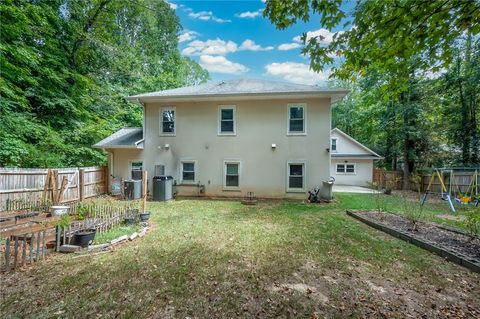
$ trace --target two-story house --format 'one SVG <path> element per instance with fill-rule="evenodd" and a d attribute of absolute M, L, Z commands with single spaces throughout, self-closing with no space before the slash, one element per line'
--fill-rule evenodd
<path fill-rule="evenodd" d="M 242 197 L 248 192 L 254 192 L 256 196 L 268 198 L 303 197 L 307 190 L 319 185 L 330 177 L 330 152 L 331 110 L 332 104 L 347 95 L 347 90 L 260 80 L 242 79 L 208 83 L 194 86 L 129 96 L 128 100 L 143 106 L 144 114 L 143 128 L 124 128 L 94 145 L 107 150 L 109 155 L 108 165 L 111 176 L 117 180 L 138 178 L 142 170 L 148 170 L 149 181 L 156 173 L 174 176 L 179 195 L 196 195 L 202 193 L 208 196 Z"/>

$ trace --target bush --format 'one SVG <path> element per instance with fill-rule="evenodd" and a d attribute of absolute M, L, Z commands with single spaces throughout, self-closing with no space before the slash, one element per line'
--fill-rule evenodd
<path fill-rule="evenodd" d="M 465 212 L 465 219 L 463 223 L 469 234 L 472 238 L 477 237 L 477 239 L 480 235 L 480 207 L 472 207 Z"/>

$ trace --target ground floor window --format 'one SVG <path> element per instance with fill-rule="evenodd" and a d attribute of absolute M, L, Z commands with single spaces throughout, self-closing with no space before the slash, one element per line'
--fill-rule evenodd
<path fill-rule="evenodd" d="M 195 181 L 195 161 L 181 161 L 181 178 L 182 178 L 181 182 L 184 183 L 194 183 Z"/>
<path fill-rule="evenodd" d="M 139 161 L 132 161 L 131 164 L 131 178 L 134 180 L 141 180 L 143 175 L 143 162 Z"/>
<path fill-rule="evenodd" d="M 337 173 L 346 174 L 346 173 L 351 174 L 355 174 L 356 170 L 356 165 L 354 164 L 350 164 L 344 163 L 346 164 L 336 164 L 336 171 Z"/>
<path fill-rule="evenodd" d="M 303 190 L 304 188 L 304 178 L 305 164 L 303 163 L 288 163 L 288 187 L 286 187 L 290 190 Z"/>
<path fill-rule="evenodd" d="M 224 182 L 225 188 L 237 188 L 241 185 L 239 185 L 240 177 L 240 162 L 233 162 L 229 161 L 224 163 Z"/>

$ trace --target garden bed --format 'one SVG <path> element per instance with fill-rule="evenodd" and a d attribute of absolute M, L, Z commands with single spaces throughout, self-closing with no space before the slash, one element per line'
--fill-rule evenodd
<path fill-rule="evenodd" d="M 368 211 L 356 211 L 358 212 L 347 211 L 347 214 L 375 228 L 435 253 L 451 261 L 466 267 L 476 272 L 480 272 L 480 238 L 475 238 L 456 230 L 451 230 L 441 226 L 436 225 L 432 223 L 416 222 L 416 229 L 412 230 L 412 225 L 410 221 L 404 217 L 392 213 Z"/>

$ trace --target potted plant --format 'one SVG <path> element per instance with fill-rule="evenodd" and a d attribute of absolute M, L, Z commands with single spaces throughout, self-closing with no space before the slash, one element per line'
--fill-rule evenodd
<path fill-rule="evenodd" d="M 94 228 L 89 228 L 91 229 L 86 229 L 79 231 L 75 233 L 75 244 L 84 248 L 88 247 L 93 241 L 95 237 L 96 233 L 96 229 Z"/>
<path fill-rule="evenodd" d="M 145 222 L 149 220 L 150 216 L 150 212 L 144 212 L 139 214 L 140 220 L 141 222 Z"/>

